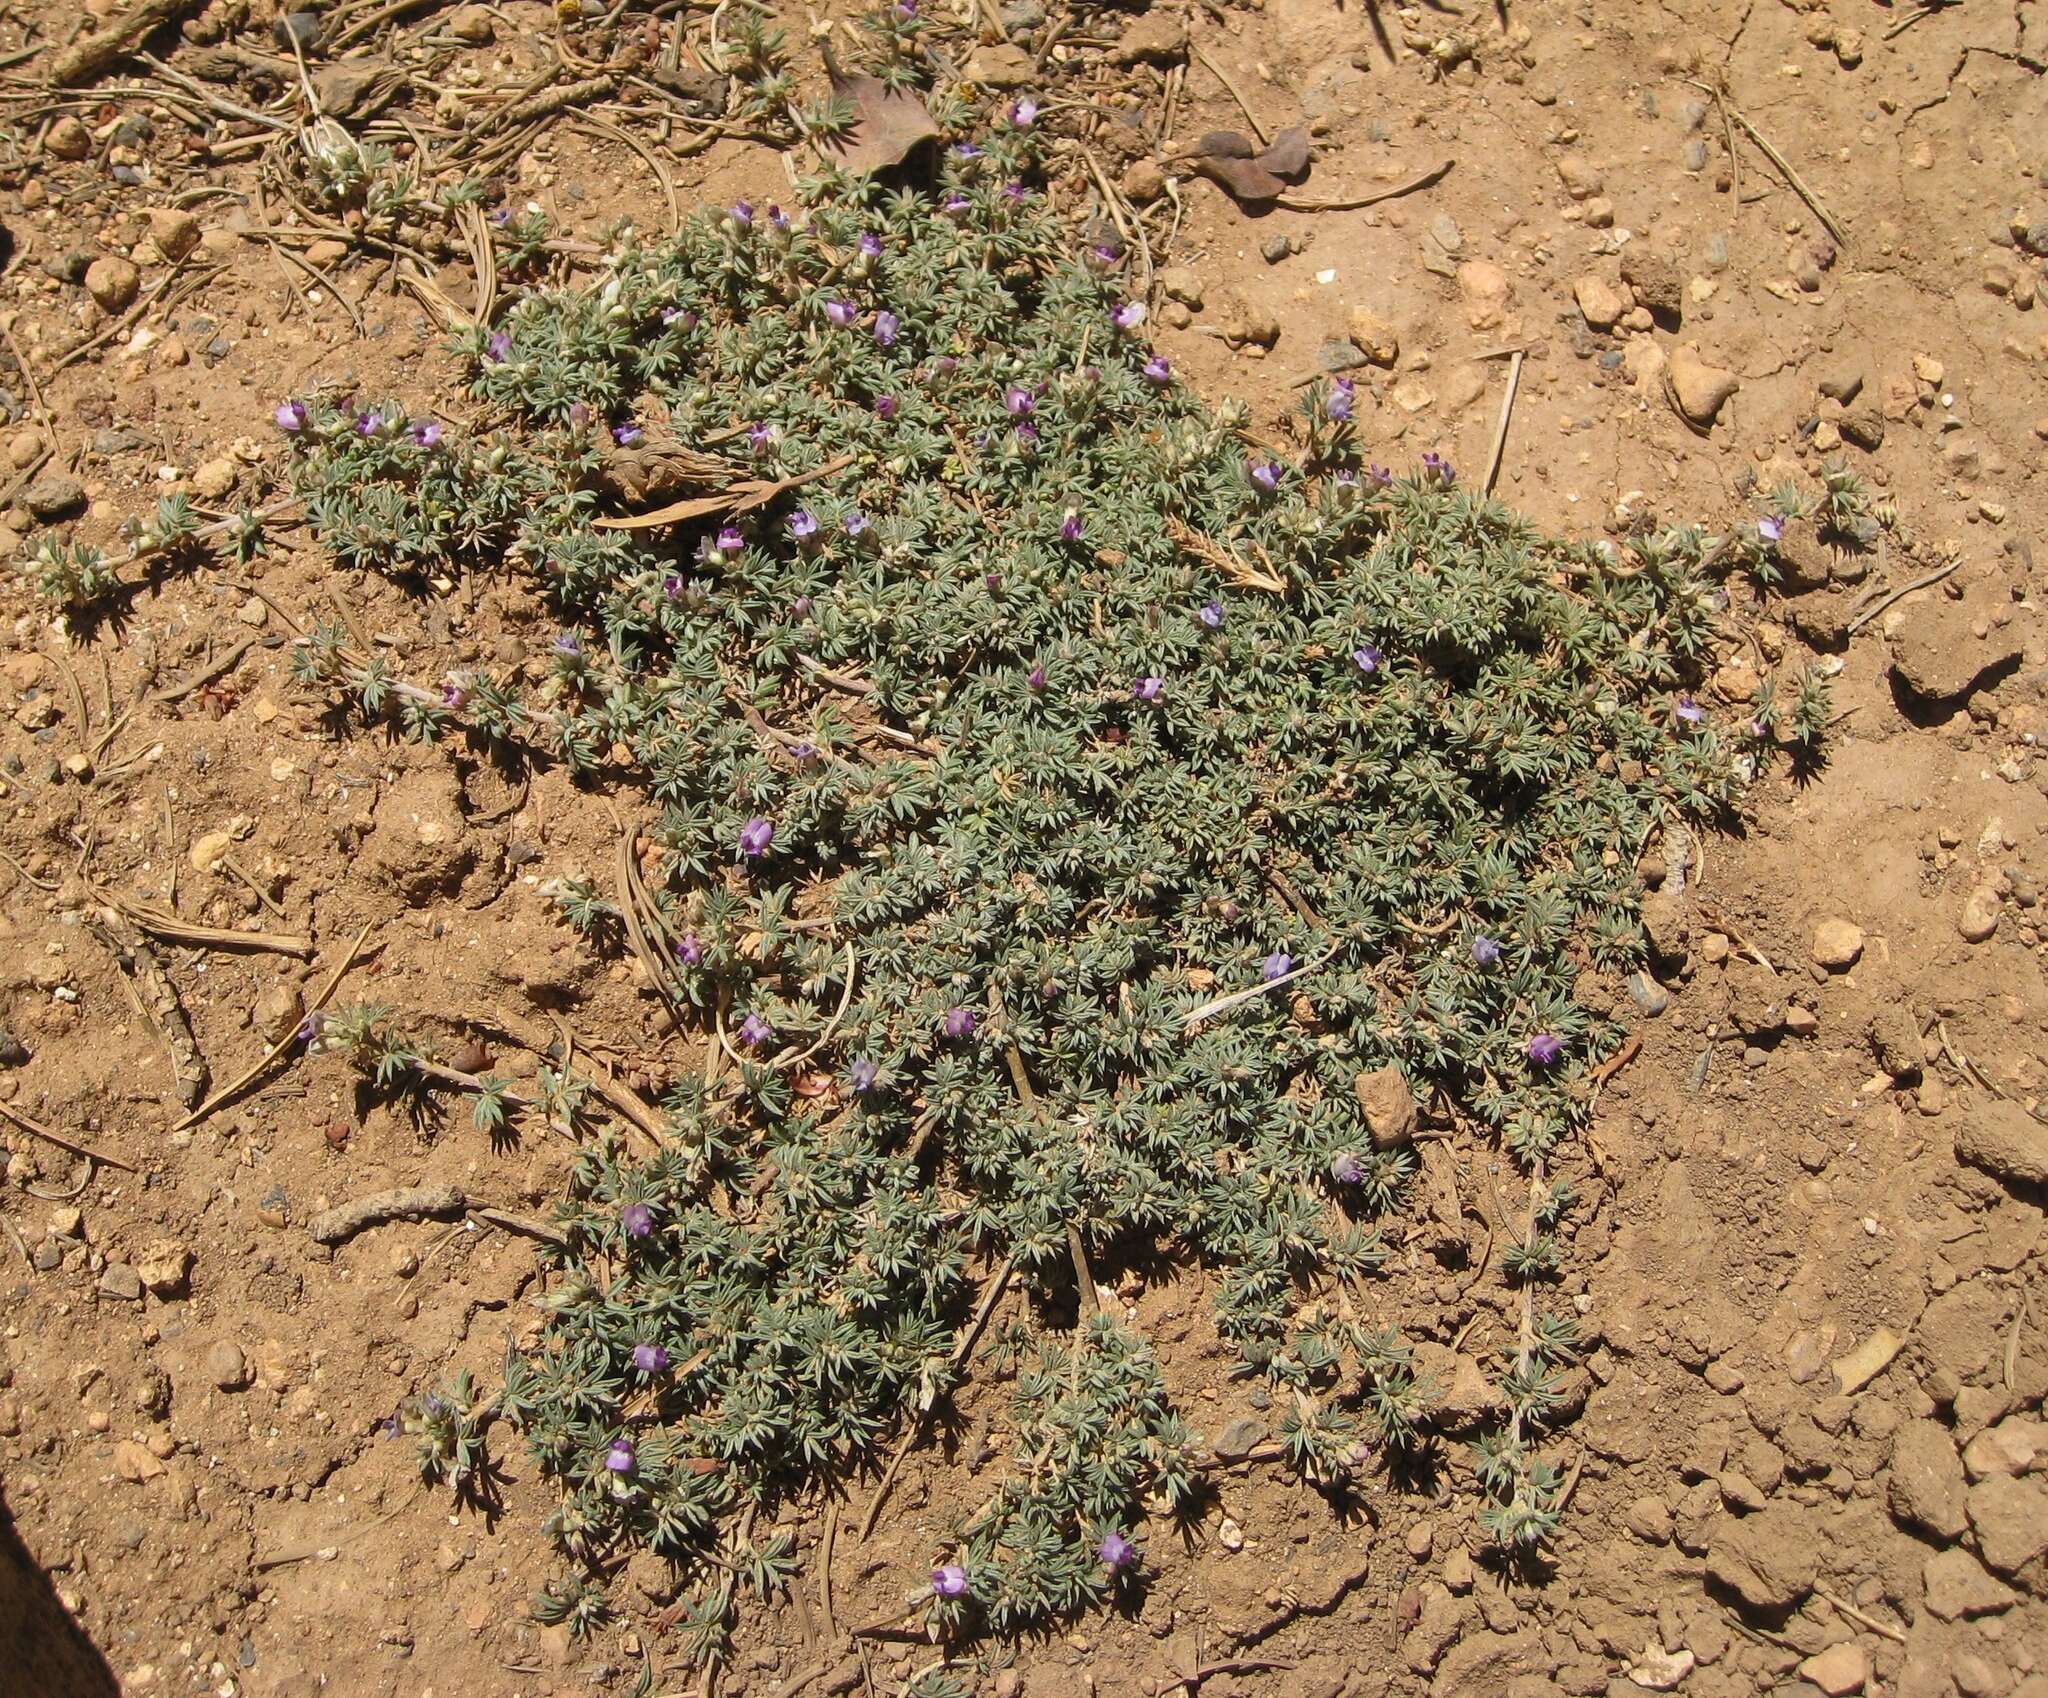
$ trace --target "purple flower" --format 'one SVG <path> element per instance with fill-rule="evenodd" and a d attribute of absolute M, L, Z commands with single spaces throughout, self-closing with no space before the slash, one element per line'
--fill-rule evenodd
<path fill-rule="evenodd" d="M 916 18 L 918 14 L 918 0 L 896 0 L 895 13 L 901 19 L 908 20 Z"/>
<path fill-rule="evenodd" d="M 1765 543 L 1774 545 L 1781 540 L 1784 530 L 1784 520 L 1775 516 L 1767 516 L 1757 521 L 1757 529 L 1759 536 Z"/>
<path fill-rule="evenodd" d="M 858 237 L 857 246 L 859 254 L 866 259 L 872 260 L 881 257 L 883 247 L 879 237 L 872 232 L 864 232 Z"/>
<path fill-rule="evenodd" d="M 700 939 L 694 932 L 687 932 L 673 948 L 679 961 L 685 966 L 694 968 L 701 964 L 703 957 L 703 951 Z"/>
<path fill-rule="evenodd" d="M 620 1225 L 630 1238 L 645 1238 L 651 1235 L 654 1225 L 653 1209 L 642 1201 L 626 1204 L 620 1211 Z"/>
<path fill-rule="evenodd" d="M 1019 128 L 1031 128 L 1040 112 L 1037 103 L 1026 96 L 1013 102 L 1008 111 L 1008 117 L 1011 124 Z"/>
<path fill-rule="evenodd" d="M 1035 695 L 1042 694 L 1047 686 L 1047 675 L 1043 663 L 1034 666 L 1027 676 L 1026 683 L 1028 691 Z"/>
<path fill-rule="evenodd" d="M 501 331 L 492 335 L 486 343 L 485 358 L 492 363 L 503 363 L 509 358 L 512 348 L 512 339 L 509 333 Z"/>
<path fill-rule="evenodd" d="M 1690 694 L 1681 694 L 1674 706 L 1673 711 L 1676 718 L 1689 725 L 1697 725 L 1705 719 L 1705 711 Z"/>
<path fill-rule="evenodd" d="M 1540 1066 L 1551 1066 L 1561 1059 L 1564 1049 L 1563 1042 L 1556 1036 L 1548 1032 L 1540 1032 L 1529 1038 L 1525 1046 L 1525 1053 L 1530 1061 Z"/>
<path fill-rule="evenodd" d="M 1493 966 L 1501 957 L 1502 947 L 1499 941 L 1484 933 L 1474 935 L 1470 948 L 1472 960 L 1481 967 Z"/>
<path fill-rule="evenodd" d="M 848 328 L 856 322 L 858 316 L 857 309 L 849 303 L 835 299 L 826 302 L 823 310 L 828 320 L 837 328 Z"/>
<path fill-rule="evenodd" d="M 669 1354 L 664 1347 L 658 1344 L 644 1342 L 636 1345 L 631 1353 L 632 1368 L 644 1376 L 652 1376 L 667 1372 L 670 1365 Z"/>
<path fill-rule="evenodd" d="M 1027 420 L 1019 423 L 1015 429 L 1015 436 L 1019 446 L 1028 452 L 1035 450 L 1040 438 L 1037 428 Z"/>
<path fill-rule="evenodd" d="M 662 588 L 665 596 L 672 599 L 680 596 L 686 586 L 686 580 L 679 574 L 670 573 L 664 576 Z"/>
<path fill-rule="evenodd" d="M 1261 977 L 1263 982 L 1271 983 L 1287 975 L 1293 969 L 1293 958 L 1285 951 L 1275 951 L 1265 958 L 1261 966 Z"/>
<path fill-rule="evenodd" d="M 984 581 L 985 588 L 991 596 L 1001 593 L 1002 581 L 1000 574 L 993 572 L 985 574 Z"/>
<path fill-rule="evenodd" d="M 1449 487 L 1454 481 L 1455 475 L 1450 463 L 1434 451 L 1427 451 L 1420 457 L 1425 478 L 1444 487 Z"/>
<path fill-rule="evenodd" d="M 732 205 L 728 216 L 731 223 L 740 228 L 746 228 L 752 225 L 754 217 L 754 209 L 749 201 L 741 200 Z"/>
<path fill-rule="evenodd" d="M 773 840 L 775 828 L 771 820 L 757 816 L 749 819 L 739 833 L 739 843 L 743 854 L 749 858 L 758 858 L 765 854 Z"/>
<path fill-rule="evenodd" d="M 1059 528 L 1059 535 L 1064 542 L 1075 542 L 1081 540 L 1083 533 L 1083 522 L 1078 512 L 1072 508 L 1068 508 L 1065 512 Z"/>
<path fill-rule="evenodd" d="M 901 320 L 895 313 L 883 309 L 877 315 L 872 331 L 874 341 L 883 348 L 893 347 L 900 332 Z"/>
<path fill-rule="evenodd" d="M 965 215 L 971 208 L 971 202 L 962 194 L 956 192 L 949 195 L 943 203 L 943 211 L 950 217 L 959 218 Z"/>
<path fill-rule="evenodd" d="M 807 509 L 797 509 L 788 518 L 788 528 L 792 537 L 799 542 L 804 542 L 816 536 L 819 527 L 816 519 Z"/>
<path fill-rule="evenodd" d="M 1113 327 L 1126 332 L 1134 331 L 1144 322 L 1147 310 L 1142 302 L 1133 301 L 1121 304 L 1112 310 L 1110 316 Z"/>
<path fill-rule="evenodd" d="M 815 765 L 819 758 L 819 750 L 815 744 L 807 740 L 801 740 L 789 746 L 790 757 L 800 768 L 808 768 Z"/>
<path fill-rule="evenodd" d="M 577 400 L 569 407 L 567 417 L 571 428 L 579 432 L 587 429 L 591 419 L 591 409 L 587 401 Z"/>
<path fill-rule="evenodd" d="M 1098 1559 L 1112 1571 L 1118 1571 L 1136 1561 L 1137 1552 L 1133 1543 L 1121 1533 L 1111 1531 L 1104 1536 L 1098 1548 Z"/>
<path fill-rule="evenodd" d="M 1163 694 L 1165 686 L 1164 680 L 1157 676 L 1146 676 L 1138 681 L 1133 687 L 1132 692 L 1134 698 L 1142 702 L 1151 703 L 1158 701 Z"/>
<path fill-rule="evenodd" d="M 665 326 L 671 325 L 686 316 L 683 308 L 673 305 L 662 307 L 659 316 L 660 322 Z"/>
<path fill-rule="evenodd" d="M 1378 488 L 1390 488 L 1393 482 L 1393 474 L 1389 468 L 1374 463 L 1369 469 L 1367 475 L 1368 481 Z"/>
<path fill-rule="evenodd" d="M 1381 651 L 1373 644 L 1366 644 L 1352 651 L 1352 658 L 1359 671 L 1366 675 L 1371 675 L 1379 671 L 1383 658 Z"/>
<path fill-rule="evenodd" d="M 629 446 L 641 440 L 643 435 L 641 428 L 634 422 L 628 421 L 613 427 L 612 434 L 615 441 L 619 446 Z"/>
<path fill-rule="evenodd" d="M 1115 247 L 1106 243 L 1097 243 L 1085 249 L 1083 257 L 1088 264 L 1105 271 L 1114 268 L 1120 261 L 1121 256 Z"/>
<path fill-rule="evenodd" d="M 636 1464 L 634 1447 L 628 1439 L 620 1438 L 612 1442 L 604 1457 L 604 1466 L 610 1472 L 617 1475 L 632 1474 Z"/>
<path fill-rule="evenodd" d="M 1360 1183 L 1364 1176 L 1363 1166 L 1355 1154 L 1346 1151 L 1331 1160 L 1329 1171 L 1333 1180 L 1342 1185 L 1355 1185 Z"/>
<path fill-rule="evenodd" d="M 772 228 L 779 233 L 787 233 L 791 226 L 791 221 L 779 204 L 771 203 L 767 210 L 768 219 Z"/>
<path fill-rule="evenodd" d="M 943 1031 L 948 1038 L 964 1039 L 972 1036 L 976 1028 L 977 1020 L 973 1010 L 963 1007 L 955 1007 L 948 1010 L 943 1019 Z"/>
<path fill-rule="evenodd" d="M 1004 186 L 1001 192 L 1003 199 L 1013 206 L 1021 205 L 1026 197 L 1026 191 L 1023 185 L 1017 182 L 1013 182 Z"/>
<path fill-rule="evenodd" d="M 771 449 L 776 434 L 774 428 L 760 421 L 749 426 L 747 433 L 751 453 L 756 457 L 764 455 Z"/>
<path fill-rule="evenodd" d="M 1007 390 L 1004 399 L 1004 406 L 1011 415 L 1020 417 L 1028 415 L 1035 410 L 1035 399 L 1029 391 L 1020 386 L 1012 385 Z"/>
<path fill-rule="evenodd" d="M 423 449 L 432 449 L 442 440 L 442 429 L 437 422 L 426 420 L 414 422 L 409 429 L 409 434 L 416 445 Z"/>
<path fill-rule="evenodd" d="M 308 410 L 301 401 L 290 400 L 278 407 L 274 414 L 274 419 L 279 428 L 289 433 L 297 433 L 305 428 L 309 420 Z"/>
<path fill-rule="evenodd" d="M 1213 599 L 1203 604 L 1198 610 L 1196 617 L 1202 625 L 1211 630 L 1220 629 L 1224 621 L 1223 609 L 1220 602 Z"/>
<path fill-rule="evenodd" d="M 866 534 L 870 527 L 870 522 L 862 512 L 855 511 L 848 514 L 842 524 L 847 535 L 857 540 Z"/>
<path fill-rule="evenodd" d="M 968 160 L 979 157 L 982 150 L 975 144 L 965 140 L 961 140 L 952 145 L 951 151 L 955 157 L 964 160 Z"/>
<path fill-rule="evenodd" d="M 894 418 L 898 410 L 898 403 L 894 394 L 885 394 L 877 397 L 874 403 L 874 410 L 877 416 L 886 422 Z"/>
<path fill-rule="evenodd" d="M 879 1065 L 870 1059 L 858 1058 L 851 1063 L 848 1070 L 848 1083 L 855 1095 L 864 1095 L 875 1087 L 880 1075 Z"/>
<path fill-rule="evenodd" d="M 968 1577 L 964 1566 L 958 1563 L 947 1563 L 934 1568 L 931 1574 L 931 1586 L 934 1593 L 940 1597 L 954 1598 L 964 1595 L 968 1588 Z"/>
<path fill-rule="evenodd" d="M 367 437 L 377 434 L 381 429 L 384 422 L 381 412 L 372 409 L 358 413 L 354 422 L 353 428 L 356 434 Z"/>
<path fill-rule="evenodd" d="M 1172 381 L 1170 364 L 1164 356 L 1155 354 L 1141 367 L 1144 378 L 1156 387 L 1167 387 Z"/>
<path fill-rule="evenodd" d="M 736 526 L 728 524 L 722 527 L 716 536 L 716 548 L 722 555 L 733 556 L 743 551 L 746 545 L 744 535 Z"/>
<path fill-rule="evenodd" d="M 772 1025 L 757 1013 L 750 1013 L 740 1027 L 739 1035 L 742 1042 L 751 1048 L 758 1048 L 772 1039 L 774 1035 Z"/>
<path fill-rule="evenodd" d="M 468 694 L 465 686 L 453 681 L 443 683 L 440 692 L 440 696 L 443 706 L 451 710 L 458 710 L 465 706 Z"/>
<path fill-rule="evenodd" d="M 1250 477 L 1257 487 L 1265 493 L 1270 494 L 1277 490 L 1282 474 L 1282 468 L 1275 462 L 1268 461 L 1261 463 L 1252 463 L 1249 468 Z"/>
<path fill-rule="evenodd" d="M 490 218 L 491 224 L 498 227 L 504 227 L 510 223 L 512 216 L 512 211 L 509 207 L 501 206 L 492 211 Z"/>
<path fill-rule="evenodd" d="M 323 1034 L 329 1018 L 326 1014 L 317 1011 L 307 1014 L 295 1031 L 295 1037 L 306 1044 L 311 1045 L 318 1043 Z"/>
<path fill-rule="evenodd" d="M 807 595 L 799 595 L 791 603 L 789 613 L 792 622 L 800 622 L 809 618 L 814 608 L 813 599 Z"/>
<path fill-rule="evenodd" d="M 1325 411 L 1330 421 L 1342 423 L 1352 420 L 1356 384 L 1350 379 L 1340 378 L 1335 381 L 1332 391 L 1325 404 Z"/>

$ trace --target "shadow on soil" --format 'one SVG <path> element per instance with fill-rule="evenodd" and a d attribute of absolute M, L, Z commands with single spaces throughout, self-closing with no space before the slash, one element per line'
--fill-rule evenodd
<path fill-rule="evenodd" d="M 43 1698 L 119 1698 L 119 1683 L 100 1653 L 59 1601 L 48 1577 L 23 1545 L 4 1499 L 0 1496 L 0 1665 L 23 1684 L 13 1690 Z"/>

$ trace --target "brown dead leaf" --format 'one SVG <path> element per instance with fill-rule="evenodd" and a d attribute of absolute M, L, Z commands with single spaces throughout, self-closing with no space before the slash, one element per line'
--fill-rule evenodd
<path fill-rule="evenodd" d="M 1270 145 L 1258 151 L 1250 140 L 1235 130 L 1204 133 L 1181 157 L 1195 172 L 1212 180 L 1241 202 L 1270 201 L 1284 192 L 1289 181 L 1300 177 L 1308 167 L 1308 139 L 1305 130 L 1294 128 L 1278 134 Z"/>
<path fill-rule="evenodd" d="M 684 489 L 723 485 L 737 478 L 740 470 L 717 456 L 682 446 L 660 429 L 650 428 L 640 442 L 627 445 L 605 444 L 597 475 L 599 485 L 606 494 L 631 507 L 663 500 Z"/>
<path fill-rule="evenodd" d="M 850 102 L 855 114 L 854 126 L 846 136 L 819 141 L 820 152 L 850 174 L 860 177 L 899 164 L 917 147 L 940 136 L 941 131 L 921 101 L 911 92 L 891 89 L 877 77 L 843 73 L 826 44 L 825 65 L 836 95 Z"/>
<path fill-rule="evenodd" d="M 312 87 L 321 114 L 333 118 L 371 119 L 409 85 L 408 73 L 391 61 L 366 58 L 344 59 L 320 70 L 312 78 Z"/>

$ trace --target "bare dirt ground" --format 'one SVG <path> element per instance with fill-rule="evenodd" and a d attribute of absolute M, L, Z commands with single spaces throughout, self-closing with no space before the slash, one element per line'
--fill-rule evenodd
<path fill-rule="evenodd" d="M 1534 1573 L 1490 1561 L 1457 1470 L 1423 1491 L 1375 1475 L 1347 1519 L 1258 1460 L 1214 1470 L 1215 1508 L 1187 1547 L 1159 1540 L 1142 1605 L 984 1659 L 975 1689 L 1004 1694 L 1823 1694 L 2048 1695 L 2048 1288 L 2043 1285 L 2048 1019 L 2041 912 L 2048 648 L 2035 555 L 2048 453 L 2048 10 L 2030 3 L 1342 8 L 1312 0 L 1068 15 L 1055 53 L 1039 6 L 1022 0 L 999 19 L 1030 52 L 956 38 L 973 78 L 1035 90 L 1151 223 L 1161 347 L 1193 381 L 1274 421 L 1334 356 L 1355 363 L 1362 434 L 1382 458 L 1486 466 L 1520 349 L 1498 493 L 1566 535 L 1616 535 L 1649 517 L 1741 524 L 1748 493 L 1843 460 L 1895 511 L 1884 554 L 1800 561 L 1782 592 L 1750 603 L 1714 683 L 1733 702 L 1816 656 L 1837 672 L 1833 759 L 1812 782 L 1766 781 L 1749 828 L 1645 865 L 1663 984 L 1605 1092 L 1583 1162 L 1565 1285 L 1595 1346 L 1575 1384 L 1565 1528 Z M 660 1089 L 695 1047 L 555 919 L 540 882 L 602 865 L 616 830 L 603 802 L 545 775 L 524 796 L 415 747 L 337 732 L 286 674 L 291 630 L 343 607 L 420 669 L 522 655 L 544 626 L 516 585 L 488 582 L 421 607 L 373 576 L 339 577 L 293 529 L 266 560 L 163 577 L 99 631 L 66 633 L 22 579 L 0 586 L 0 1105 L 107 1157 L 93 1166 L 9 1122 L 0 1265 L 0 1494 L 22 1548 L 0 1572 L 0 1693 L 475 1695 L 630 1692 L 663 1655 L 654 1601 L 624 1584 L 627 1620 L 583 1644 L 531 1621 L 548 1502 L 509 1440 L 502 1517 L 456 1513 L 379 1430 L 401 1400 L 534 1328 L 532 1244 L 491 1227 L 391 1224 L 327 1251 L 305 1229 L 328 1203 L 395 1185 L 451 1182 L 513 1214 L 544 1215 L 564 1176 L 565 1146 L 497 1151 L 461 1117 L 417 1126 L 370 1098 L 339 1060 L 292 1063 L 187 1131 L 172 1058 L 91 911 L 94 885 L 204 925 L 306 935 L 318 958 L 155 945 L 216 1086 L 254 1064 L 367 926 L 355 990 L 415 1012 L 452 1045 L 483 1029 L 516 1075 L 566 1026 L 631 1087 Z M 262 59 L 186 86 L 131 58 L 72 96 L 39 92 L 47 57 L 82 21 L 49 5 L 1 13 L 3 546 L 57 525 L 101 541 L 175 489 L 213 507 L 282 492 L 271 408 L 318 376 L 445 403 L 457 388 L 423 308 L 376 254 L 266 237 L 293 217 L 257 187 L 267 127 L 208 106 L 292 110 L 270 0 L 218 0 L 148 42 L 167 67 L 241 47 Z M 912 1458 L 868 1542 L 800 1517 L 798 1594 L 748 1621 L 720 1693 L 900 1692 L 932 1647 L 828 1633 L 896 1611 L 1002 1403 L 973 1385 L 943 1446 Z M 558 53 L 553 10 L 347 7 L 359 41 L 484 111 Z M 1505 1221 L 1496 1153 L 1456 1151 L 1457 1257 L 1410 1247 L 1388 1292 L 1392 1316 L 1454 1371 L 1506 1323 L 1472 1273 Z M 505 166 L 505 189 L 584 241 L 621 212 L 662 225 L 666 198 L 640 154 L 565 119 Z M 1252 212 L 1172 166 L 1174 144 L 1210 128 L 1310 126 L 1317 156 L 1298 198 L 1358 199 L 1453 161 L 1431 186 L 1357 210 Z M 1191 1424 L 1210 1438 L 1263 1410 L 1213 1337 L 1200 1276 L 1123 1286 Z M 787 188 L 775 150 L 616 112 L 671 173 L 682 204 Z M 581 22 L 568 38 L 600 60 L 612 38 Z"/>

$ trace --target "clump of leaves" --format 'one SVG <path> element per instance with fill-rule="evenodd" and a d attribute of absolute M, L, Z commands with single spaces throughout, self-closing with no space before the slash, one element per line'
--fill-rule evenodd
<path fill-rule="evenodd" d="M 737 1594 L 726 1530 L 821 1476 L 845 1476 L 948 1393 L 973 1266 L 1013 1265 L 1046 1306 L 1041 1330 L 998 1334 L 1016 1359 L 1019 1474 L 958 1526 L 924 1596 L 940 1627 L 1025 1627 L 1135 1582 L 1141 1522 L 1184 1498 L 1188 1442 L 1141 1338 L 1097 1319 L 1072 1270 L 1138 1240 L 1214 1270 L 1219 1331 L 1285 1398 L 1285 1453 L 1320 1482 L 1428 1437 L 1432 1391 L 1398 1335 L 1359 1323 L 1381 1256 L 1374 1219 L 1403 1206 L 1410 1152 L 1374 1146 L 1353 1081 L 1389 1066 L 1540 1172 L 1587 1110 L 1591 1064 L 1620 1034 L 1572 993 L 1582 969 L 1638 961 L 1634 853 L 1664 820 L 1726 808 L 1764 730 L 1727 740 L 1688 694 L 1715 631 L 1711 540 L 1690 529 L 1636 539 L 1628 556 L 1548 540 L 1431 457 L 1411 476 L 1370 465 L 1340 386 L 1317 391 L 1295 453 L 1259 441 L 1240 407 L 1206 408 L 1141 341 L 1115 252 L 1080 247 L 1032 188 L 1036 129 L 1014 109 L 919 192 L 828 174 L 797 214 L 739 206 L 651 248 L 624 234 L 594 287 L 530 292 L 463 343 L 496 434 L 446 443 L 316 403 L 299 433 L 298 483 L 317 531 L 342 562 L 416 580 L 512 561 L 538 583 L 561 635 L 525 676 L 404 682 L 332 631 L 302 645 L 302 676 L 417 736 L 458 736 L 587 774 L 620 759 L 647 792 L 657 853 L 624 888 L 561 886 L 566 917 L 608 948 L 622 931 L 673 1006 L 700 1014 L 725 1064 L 670 1095 L 665 1148 L 644 1161 L 600 1140 L 575 1165 L 540 1347 L 509 1359 L 500 1402 L 562 1494 L 550 1529 L 566 1557 L 592 1567 L 641 1542 L 705 1583 L 687 1607 L 701 1657 L 721 1657 Z M 1557 1477 L 1541 1453 L 1564 1335 L 1532 1329 L 1478 1462 L 1504 1542 L 1541 1537 Z M 681 498 L 654 521 L 604 519 L 623 452 L 671 456 Z M 1510 1271 L 1526 1288 L 1550 1276 L 1558 1208 L 1535 1222 Z M 581 1581 L 548 1607 L 586 1610 Z"/>

